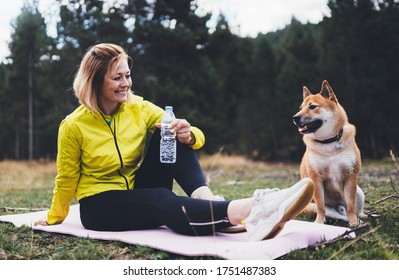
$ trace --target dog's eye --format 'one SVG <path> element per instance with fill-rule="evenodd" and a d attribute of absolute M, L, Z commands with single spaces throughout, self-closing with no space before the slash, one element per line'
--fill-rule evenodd
<path fill-rule="evenodd" d="M 299 110 L 302 110 L 302 106 L 301 107 L 300 105 Z"/>
<path fill-rule="evenodd" d="M 311 110 L 312 110 L 316 108 L 318 106 L 311 104 L 307 107 Z"/>

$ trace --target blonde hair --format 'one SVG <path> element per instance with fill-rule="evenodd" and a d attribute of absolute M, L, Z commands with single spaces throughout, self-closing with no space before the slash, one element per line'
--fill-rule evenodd
<path fill-rule="evenodd" d="M 74 92 L 80 103 L 86 107 L 89 110 L 93 112 L 99 112 L 97 101 L 97 99 L 101 91 L 104 81 L 104 79 L 114 65 L 118 65 L 122 60 L 131 60 L 123 48 L 115 44 L 103 43 L 90 47 L 83 57 L 75 77 L 73 85 Z M 127 100 L 128 104 L 134 102 L 131 90 L 129 89 L 130 93 Z"/>

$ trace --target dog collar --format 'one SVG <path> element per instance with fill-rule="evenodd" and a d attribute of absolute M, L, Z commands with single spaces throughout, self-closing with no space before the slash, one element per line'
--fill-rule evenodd
<path fill-rule="evenodd" d="M 337 142 L 341 143 L 339 142 L 343 134 L 343 128 L 342 128 L 337 135 L 331 138 L 323 140 L 319 140 L 315 139 L 313 140 L 315 141 L 322 144 L 329 144 L 337 141 Z M 338 143 L 337 146 L 338 148 Z"/>

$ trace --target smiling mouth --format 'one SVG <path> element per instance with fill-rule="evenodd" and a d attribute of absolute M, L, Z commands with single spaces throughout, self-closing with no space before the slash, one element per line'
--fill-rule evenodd
<path fill-rule="evenodd" d="M 119 90 L 114 92 L 117 94 L 127 94 L 127 90 Z"/>
<path fill-rule="evenodd" d="M 298 126 L 298 131 L 302 134 L 307 134 L 316 132 L 322 125 L 322 120 L 318 119 L 317 120 L 307 123 L 300 123 Z"/>

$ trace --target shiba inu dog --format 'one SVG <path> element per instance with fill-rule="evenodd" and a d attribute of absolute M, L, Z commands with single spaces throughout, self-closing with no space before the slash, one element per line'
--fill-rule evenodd
<path fill-rule="evenodd" d="M 303 100 L 298 113 L 293 116 L 293 121 L 302 135 L 306 150 L 300 165 L 300 174 L 302 178 L 309 176 L 315 183 L 314 203 L 309 204 L 305 212 L 317 214 L 315 222 L 324 223 L 328 217 L 349 221 L 350 226 L 356 226 L 359 218 L 364 220 L 367 216 L 363 213 L 364 199 L 364 193 L 357 184 L 358 174 L 361 168 L 361 156 L 355 140 L 356 127 L 348 122 L 347 114 L 338 101 L 332 89 L 327 81 L 323 81 L 321 91 L 317 94 L 312 94 L 305 85 L 303 89 Z"/>

